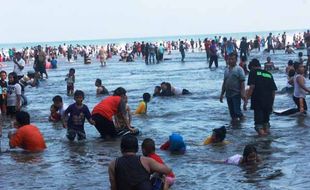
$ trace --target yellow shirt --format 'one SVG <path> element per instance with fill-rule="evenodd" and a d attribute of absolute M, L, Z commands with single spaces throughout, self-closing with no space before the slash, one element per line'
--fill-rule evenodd
<path fill-rule="evenodd" d="M 230 143 L 229 141 L 226 141 L 215 143 L 212 142 L 212 136 L 210 136 L 204 141 L 203 145 L 213 144 L 216 145 L 226 145 Z"/>
<path fill-rule="evenodd" d="M 147 110 L 146 107 L 147 109 L 146 103 L 143 101 L 141 101 L 137 108 L 135 112 L 135 114 L 146 114 Z"/>

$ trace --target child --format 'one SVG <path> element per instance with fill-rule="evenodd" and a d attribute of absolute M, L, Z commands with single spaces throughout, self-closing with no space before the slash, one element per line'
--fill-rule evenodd
<path fill-rule="evenodd" d="M 105 95 L 109 95 L 109 93 L 107 89 L 102 85 L 102 83 L 101 79 L 96 79 L 95 84 L 96 88 L 97 86 L 96 93 L 98 95 L 102 94 Z"/>
<path fill-rule="evenodd" d="M 133 135 L 137 135 L 139 134 L 139 130 L 136 128 L 132 127 L 135 130 L 131 131 L 130 131 L 126 125 L 126 123 L 121 115 L 123 113 L 119 113 L 115 115 L 114 120 L 114 124 L 117 132 L 117 136 L 123 136 L 129 133 Z M 124 97 L 124 101 L 126 104 L 126 112 L 125 117 L 126 115 L 129 125 L 131 126 L 131 123 L 132 117 L 130 108 L 127 103 L 128 101 L 128 97 L 126 96 Z"/>
<path fill-rule="evenodd" d="M 57 61 L 53 55 L 52 57 L 51 64 L 51 68 L 54 69 L 58 68 L 57 67 Z"/>
<path fill-rule="evenodd" d="M 143 101 L 141 101 L 138 107 L 135 112 L 135 114 L 146 114 L 147 112 L 147 104 L 150 100 L 151 96 L 149 93 L 144 93 L 143 96 Z"/>
<path fill-rule="evenodd" d="M 224 161 L 224 163 L 236 165 L 250 165 L 255 164 L 260 162 L 260 160 L 257 154 L 257 152 L 256 148 L 252 145 L 246 145 L 243 152 L 243 155 L 236 154 L 236 155 L 230 157 Z"/>
<path fill-rule="evenodd" d="M 16 120 L 15 124 L 14 124 L 17 129 L 17 131 L 13 133 L 9 133 L 8 135 L 10 148 L 12 148 L 19 147 L 27 151 L 32 152 L 37 152 L 42 151 L 46 148 L 46 144 L 45 143 L 44 138 L 39 129 L 35 126 L 30 124 L 30 117 L 28 113 L 23 111 L 21 111 L 16 113 Z"/>
<path fill-rule="evenodd" d="M 1 77 L 0 84 L 0 109 L 2 114 L 6 114 L 6 105 L 7 107 L 6 103 L 7 91 L 7 87 L 8 85 L 6 81 L 7 75 L 6 71 L 2 70 L 0 73 L 0 79 Z"/>
<path fill-rule="evenodd" d="M 21 108 L 21 99 L 22 91 L 21 86 L 18 82 L 18 77 L 16 73 L 12 72 L 10 73 L 9 74 L 9 80 L 7 90 L 7 115 L 14 116 L 18 110 L 19 112 Z"/>
<path fill-rule="evenodd" d="M 154 91 L 153 97 L 160 96 L 161 94 L 161 87 L 159 86 L 155 86 Z"/>
<path fill-rule="evenodd" d="M 91 115 L 90 112 L 88 108 L 84 103 L 83 105 L 84 96 L 84 92 L 80 90 L 76 90 L 74 94 L 74 100 L 76 101 L 75 103 L 70 105 L 66 110 L 64 116 L 66 117 L 69 113 L 70 115 L 68 120 L 66 124 L 66 119 L 63 120 L 64 124 L 64 127 L 67 128 L 67 137 L 70 141 L 74 141 L 74 140 L 77 134 L 77 139 L 80 141 L 86 139 L 86 136 L 84 128 L 85 118 L 87 119 L 90 124 L 94 125 L 96 123 L 91 119 Z"/>
<path fill-rule="evenodd" d="M 272 62 L 271 63 L 271 58 L 269 57 L 267 57 L 267 61 L 264 65 L 264 70 L 268 71 L 277 70 L 279 69 L 273 65 L 275 64 Z"/>
<path fill-rule="evenodd" d="M 224 141 L 224 140 L 226 136 L 226 130 L 225 126 L 222 126 L 222 127 L 214 129 L 213 130 L 213 131 L 212 135 L 207 138 L 204 142 L 204 145 L 212 144 L 225 145 L 229 143 L 228 141 Z"/>
<path fill-rule="evenodd" d="M 168 150 L 172 153 L 177 154 L 184 154 L 186 150 L 186 145 L 183 140 L 183 137 L 181 135 L 174 133 L 173 134 L 169 136 L 169 140 L 160 147 L 161 150 Z"/>
<path fill-rule="evenodd" d="M 67 95 L 73 95 L 74 90 L 75 76 L 75 70 L 74 68 L 70 68 L 69 72 L 66 77 L 65 81 L 67 81 Z"/>
<path fill-rule="evenodd" d="M 306 81 L 304 76 L 304 72 L 305 68 L 302 63 L 296 62 L 294 64 L 294 68 L 296 73 L 294 77 L 294 92 L 293 99 L 298 108 L 299 112 L 302 113 L 306 113 L 307 109 L 307 105 L 305 100 L 306 94 L 306 92 L 310 93 L 310 91 L 306 86 Z"/>
<path fill-rule="evenodd" d="M 155 142 L 150 138 L 145 138 L 142 144 L 142 151 L 144 156 L 149 157 L 153 159 L 159 163 L 164 164 L 164 163 L 160 156 L 155 153 Z M 164 183 L 163 190 L 167 190 L 174 184 L 175 180 L 175 176 L 173 172 L 170 172 L 164 179 Z"/>
<path fill-rule="evenodd" d="M 55 96 L 54 96 L 52 100 L 53 102 L 52 106 L 55 106 L 55 110 L 56 109 L 58 114 L 60 115 L 61 119 L 64 117 L 65 109 L 66 111 L 67 106 L 64 105 L 63 101 L 61 96 L 57 95 Z"/>
<path fill-rule="evenodd" d="M 56 111 L 58 111 L 56 106 L 55 105 L 51 105 L 50 110 L 50 112 L 49 121 L 56 122 L 60 121 L 61 119 L 61 115 Z"/>
<path fill-rule="evenodd" d="M 292 60 L 289 60 L 287 64 L 286 70 L 286 74 L 290 74 L 289 73 L 290 70 L 294 70 L 295 71 L 293 64 L 294 66 L 294 64 Z"/>

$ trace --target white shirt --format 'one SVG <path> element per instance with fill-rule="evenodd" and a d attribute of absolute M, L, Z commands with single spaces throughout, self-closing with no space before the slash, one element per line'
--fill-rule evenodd
<path fill-rule="evenodd" d="M 23 76 L 24 74 L 23 73 L 23 69 L 20 69 L 16 63 L 14 63 L 14 68 L 13 73 L 14 71 L 17 75 L 18 76 Z M 25 66 L 25 62 L 22 58 L 18 61 L 17 62 L 19 65 L 24 67 Z"/>
<path fill-rule="evenodd" d="M 17 99 L 17 95 L 21 95 L 21 88 L 20 84 L 16 83 L 15 85 L 8 85 L 7 90 L 7 106 L 16 106 Z"/>

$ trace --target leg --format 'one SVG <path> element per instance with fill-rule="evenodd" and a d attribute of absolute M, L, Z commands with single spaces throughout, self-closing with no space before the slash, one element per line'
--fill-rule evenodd
<path fill-rule="evenodd" d="M 77 133 L 76 134 L 76 130 L 72 129 L 70 129 L 68 128 L 66 136 L 70 141 L 74 141 L 75 138 Z"/>
<path fill-rule="evenodd" d="M 227 102 L 230 115 L 233 120 L 236 116 L 234 115 L 233 108 L 233 101 L 231 97 L 227 97 Z"/>
<path fill-rule="evenodd" d="M 78 141 L 80 141 L 86 139 L 86 135 L 84 129 L 83 130 L 79 130 L 77 131 Z"/>
<path fill-rule="evenodd" d="M 215 56 L 215 65 L 217 69 L 218 67 L 218 56 Z"/>
<path fill-rule="evenodd" d="M 233 107 L 233 111 L 235 116 L 240 119 L 244 117 L 243 116 L 241 109 L 241 96 L 239 95 L 232 97 Z"/>
<path fill-rule="evenodd" d="M 264 114 L 262 109 L 255 108 L 254 111 L 254 117 L 255 125 L 255 129 L 260 136 L 266 135 L 264 128 L 264 120 L 263 122 L 264 118 Z"/>

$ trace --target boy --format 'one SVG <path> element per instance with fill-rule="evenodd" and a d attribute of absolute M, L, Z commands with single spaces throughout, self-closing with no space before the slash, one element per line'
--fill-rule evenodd
<path fill-rule="evenodd" d="M 135 112 L 135 114 L 146 114 L 147 112 L 147 104 L 150 100 L 151 96 L 149 93 L 144 93 L 143 96 L 143 101 L 141 101 L 138 107 Z"/>
<path fill-rule="evenodd" d="M 305 70 L 305 69 L 302 63 L 298 62 L 295 62 L 294 64 L 294 68 L 296 72 L 295 76 L 294 77 L 294 90 L 293 99 L 298 108 L 299 112 L 302 113 L 306 113 L 307 109 L 307 104 L 305 99 L 306 95 L 306 92 L 310 93 L 310 88 L 309 90 L 306 86 L 306 80 L 304 76 Z"/>
<path fill-rule="evenodd" d="M 68 73 L 66 78 L 65 81 L 67 81 L 67 95 L 72 95 L 74 91 L 75 75 L 75 70 L 74 68 L 70 68 L 69 73 Z"/>
<path fill-rule="evenodd" d="M 32 152 L 38 152 L 43 151 L 46 147 L 46 145 L 43 137 L 39 129 L 35 126 L 30 124 L 30 117 L 28 113 L 23 111 L 21 111 L 16 113 L 16 123 L 14 124 L 17 129 L 18 130 L 14 133 L 9 133 L 8 135 L 10 148 L 20 147 L 21 148 L 27 151 Z"/>
<path fill-rule="evenodd" d="M 145 138 L 142 144 L 142 151 L 144 156 L 149 157 L 153 159 L 159 163 L 164 164 L 164 163 L 160 156 L 155 153 L 155 142 L 150 138 Z M 167 190 L 174 184 L 175 180 L 175 176 L 173 172 L 170 172 L 166 177 L 165 175 L 164 184 L 163 190 Z"/>
<path fill-rule="evenodd" d="M 225 145 L 229 143 L 228 141 L 224 141 L 224 140 L 226 136 L 226 130 L 225 126 L 221 126 L 223 127 L 213 129 L 213 131 L 212 135 L 207 138 L 204 142 L 204 145 L 213 144 L 221 145 Z"/>
<path fill-rule="evenodd" d="M 91 119 L 91 115 L 90 112 L 88 108 L 84 103 L 83 105 L 84 96 L 84 92 L 80 90 L 76 90 L 74 94 L 74 100 L 76 101 L 75 103 L 70 105 L 66 110 L 64 114 L 65 118 L 69 113 L 70 115 L 68 120 L 66 124 L 65 120 L 66 121 L 64 118 L 64 128 L 67 128 L 67 137 L 70 141 L 74 141 L 74 140 L 77 134 L 78 141 L 86 139 L 86 135 L 85 133 L 84 126 L 85 118 L 87 119 L 90 124 L 94 125 L 96 123 Z"/>
<path fill-rule="evenodd" d="M 61 96 L 57 95 L 55 96 L 54 96 L 52 100 L 53 102 L 52 106 L 54 106 L 54 107 L 57 111 L 57 113 L 59 113 L 61 120 L 64 116 L 65 111 L 67 107 L 66 105 L 65 107 Z"/>

